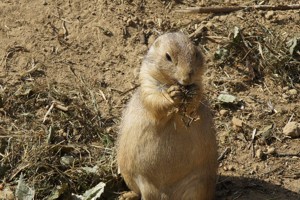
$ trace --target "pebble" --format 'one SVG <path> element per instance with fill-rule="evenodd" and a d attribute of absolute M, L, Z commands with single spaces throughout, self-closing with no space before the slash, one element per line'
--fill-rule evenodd
<path fill-rule="evenodd" d="M 230 112 L 228 110 L 223 109 L 219 111 L 219 112 L 221 116 L 225 116 Z"/>
<path fill-rule="evenodd" d="M 297 93 L 298 93 L 296 89 L 291 89 L 287 92 L 291 95 L 297 95 Z"/>
<path fill-rule="evenodd" d="M 300 137 L 300 124 L 297 122 L 294 121 L 292 122 L 287 123 L 283 129 L 283 134 L 285 135 L 293 138 Z"/>
<path fill-rule="evenodd" d="M 287 99 L 289 96 L 285 94 L 282 94 L 282 97 L 285 99 Z"/>
<path fill-rule="evenodd" d="M 72 166 L 73 162 L 74 164 L 75 158 L 72 156 L 63 156 L 62 158 L 61 156 L 60 162 L 62 165 L 67 166 Z"/>
<path fill-rule="evenodd" d="M 232 120 L 232 124 L 237 127 L 242 127 L 243 125 L 243 121 L 235 117 L 233 117 Z"/>
<path fill-rule="evenodd" d="M 265 16 L 267 18 L 265 19 L 269 19 L 268 20 L 272 18 L 274 14 L 274 11 L 268 11 Z"/>
<path fill-rule="evenodd" d="M 283 91 L 287 91 L 289 88 L 290 87 L 286 86 L 282 88 Z"/>
<path fill-rule="evenodd" d="M 260 159 L 263 160 L 264 156 L 264 154 L 261 149 L 257 149 L 255 153 L 255 156 Z"/>
<path fill-rule="evenodd" d="M 266 154 L 271 154 L 271 155 L 276 153 L 276 149 L 273 147 L 268 147 L 267 150 Z"/>

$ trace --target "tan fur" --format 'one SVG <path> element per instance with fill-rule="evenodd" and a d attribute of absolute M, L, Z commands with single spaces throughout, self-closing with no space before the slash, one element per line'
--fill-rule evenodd
<path fill-rule="evenodd" d="M 117 151 L 117 161 L 122 175 L 129 188 L 137 194 L 142 196 L 142 200 L 158 200 L 162 199 L 175 200 L 209 200 L 214 198 L 217 164 L 217 148 L 214 127 L 211 114 L 202 94 L 202 76 L 204 69 L 204 59 L 201 53 L 189 40 L 183 33 L 169 33 L 159 37 L 153 44 L 144 60 L 140 72 L 140 79 L 141 87 L 136 91 L 124 112 L 119 135 Z M 197 115 L 200 119 L 194 121 L 188 126 L 184 123 L 182 110 L 176 108 L 182 107 L 182 96 L 178 85 L 190 85 L 195 84 L 196 94 L 187 106 L 187 111 Z M 166 58 L 166 52 L 170 55 L 172 62 Z"/>

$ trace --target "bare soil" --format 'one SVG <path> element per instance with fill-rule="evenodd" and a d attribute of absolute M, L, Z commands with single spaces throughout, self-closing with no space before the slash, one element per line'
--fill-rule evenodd
<path fill-rule="evenodd" d="M 117 135 L 122 109 L 138 85 L 136 73 L 151 41 L 160 34 L 172 31 L 182 31 L 190 35 L 195 44 L 200 45 L 207 59 L 207 71 L 204 79 L 207 97 L 210 99 L 215 118 L 220 157 L 219 178 L 217 186 L 217 199 L 300 199 L 300 139 L 285 136 L 282 130 L 288 121 L 300 122 L 300 52 L 300 10 L 274 11 L 262 11 L 250 9 L 224 14 L 183 14 L 174 11 L 178 9 L 193 6 L 253 5 L 257 3 L 276 5 L 276 0 L 262 1 L 212 1 L 114 0 L 93 0 L 89 1 L 75 0 L 64 1 L 60 0 L 1 0 L 0 5 L 0 177 L 0 197 L 4 190 L 15 191 L 18 179 L 22 173 L 28 186 L 35 189 L 35 199 L 47 199 L 60 186 L 66 186 L 63 192 L 56 199 L 68 199 L 71 193 L 80 194 L 102 181 L 107 184 L 102 199 L 115 199 L 121 193 L 128 190 L 117 173 L 114 144 Z M 233 102 L 221 102 L 217 97 L 224 92 L 234 95 L 237 99 Z M 98 167 L 97 173 L 85 172 L 83 167 L 94 167 Z M 298 0 L 287 0 L 284 4 L 297 4 Z M 241 124 L 232 121 L 233 117 L 242 120 Z M 256 135 L 252 141 L 252 133 Z"/>

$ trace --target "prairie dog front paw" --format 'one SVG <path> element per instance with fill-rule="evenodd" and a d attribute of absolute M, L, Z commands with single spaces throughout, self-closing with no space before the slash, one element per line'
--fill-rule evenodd
<path fill-rule="evenodd" d="M 182 103 L 182 101 L 184 97 L 184 95 L 180 86 L 178 85 L 171 85 L 167 90 L 167 92 L 170 97 L 173 101 L 175 103 Z"/>

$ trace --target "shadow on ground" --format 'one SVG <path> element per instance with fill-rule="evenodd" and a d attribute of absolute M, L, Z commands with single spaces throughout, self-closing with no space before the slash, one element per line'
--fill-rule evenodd
<path fill-rule="evenodd" d="M 286 189 L 280 186 L 256 179 L 241 177 L 224 176 L 220 176 L 217 185 L 216 200 L 277 200 L 300 200 L 300 194 Z M 119 176 L 117 185 L 113 184 L 113 185 L 108 184 L 107 189 L 104 194 L 103 200 L 113 200 L 118 199 L 118 195 L 125 191 L 129 190 L 123 180 Z"/>
<path fill-rule="evenodd" d="M 274 199 L 283 200 L 283 199 L 288 200 L 300 200 L 300 194 L 286 189 L 277 185 L 272 184 L 267 182 L 256 179 L 247 178 L 241 177 L 221 176 L 218 181 L 217 188 L 216 200 L 235 200 L 233 199 L 242 200 L 249 200 L 253 199 L 258 200 Z"/>

